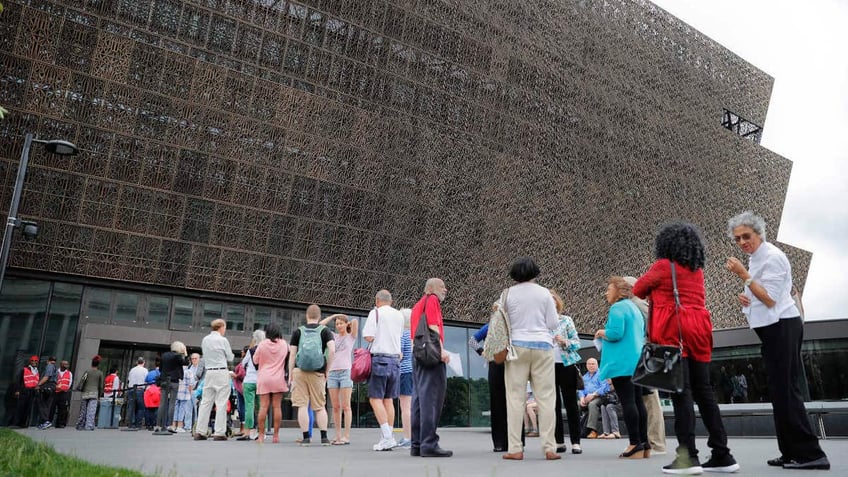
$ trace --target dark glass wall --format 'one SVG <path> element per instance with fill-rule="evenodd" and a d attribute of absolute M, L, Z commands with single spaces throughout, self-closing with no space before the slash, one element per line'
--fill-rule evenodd
<path fill-rule="evenodd" d="M 58 360 L 72 360 L 74 345 L 79 318 L 81 286 L 61 283 L 52 283 L 48 281 L 19 279 L 7 277 L 3 284 L 2 293 L 0 297 L 0 392 L 5 398 L 4 406 L 0 413 L 0 424 L 6 425 L 14 409 L 15 401 L 13 394 L 15 377 L 25 364 L 29 356 L 36 355 L 41 357 L 42 369 L 49 356 L 56 356 Z"/>

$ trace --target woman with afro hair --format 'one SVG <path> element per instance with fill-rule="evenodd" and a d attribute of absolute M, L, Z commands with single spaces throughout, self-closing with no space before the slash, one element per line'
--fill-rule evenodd
<path fill-rule="evenodd" d="M 705 307 L 704 267 L 705 263 L 705 248 L 701 234 L 695 225 L 688 223 L 671 223 L 662 228 L 655 240 L 655 261 L 647 272 L 637 280 L 632 290 L 635 297 L 650 299 L 651 309 L 648 327 L 648 340 L 654 343 L 677 346 L 682 331 L 684 383 L 684 392 L 671 395 L 675 417 L 674 427 L 678 443 L 676 460 L 662 468 L 664 473 L 683 475 L 699 474 L 703 471 L 722 472 L 736 472 L 739 468 L 727 445 L 727 436 L 710 382 L 710 364 L 713 345 L 711 315 Z M 712 450 L 711 458 L 701 466 L 695 444 L 695 417 L 693 401 L 698 403 L 703 422 L 709 434 L 708 445 Z M 674 263 L 680 303 L 678 328 L 678 315 L 675 311 L 671 264 Z"/>

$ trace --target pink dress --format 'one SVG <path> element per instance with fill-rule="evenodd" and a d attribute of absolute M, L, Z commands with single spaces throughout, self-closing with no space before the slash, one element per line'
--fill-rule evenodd
<path fill-rule="evenodd" d="M 285 379 L 285 359 L 288 353 L 288 345 L 285 340 L 280 339 L 275 342 L 267 339 L 259 344 L 254 353 L 254 362 L 258 364 L 257 379 L 257 395 L 273 393 L 280 393 L 288 391 L 288 385 Z"/>

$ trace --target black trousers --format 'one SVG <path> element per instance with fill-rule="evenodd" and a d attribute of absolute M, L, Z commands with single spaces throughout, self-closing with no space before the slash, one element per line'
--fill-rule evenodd
<path fill-rule="evenodd" d="M 678 441 L 677 454 L 697 457 L 698 453 L 695 443 L 695 420 L 694 403 L 698 404 L 702 420 L 708 432 L 708 445 L 712 450 L 713 456 L 722 457 L 730 453 L 727 443 L 727 436 L 710 380 L 709 362 L 699 362 L 683 357 L 684 390 L 682 393 L 672 394 L 672 401 L 675 419 L 674 423 L 675 433 Z"/>
<path fill-rule="evenodd" d="M 492 443 L 494 448 L 507 449 L 508 445 L 507 430 L 507 410 L 505 389 L 504 364 L 497 364 L 493 362 L 489 362 L 488 374 L 491 420 L 491 431 Z"/>
<path fill-rule="evenodd" d="M 60 428 L 64 427 L 67 425 L 69 410 L 71 395 L 72 394 L 70 390 L 67 391 L 55 393 L 53 406 L 54 410 L 51 413 L 51 416 L 54 412 L 56 416 L 55 427 Z"/>
<path fill-rule="evenodd" d="M 562 414 L 562 408 L 564 404 L 568 421 L 570 442 L 573 444 L 580 444 L 580 421 L 577 397 L 576 381 L 577 377 L 577 368 L 573 365 L 566 366 L 560 362 L 555 362 L 555 394 L 556 398 L 555 411 L 556 420 L 555 433 L 555 439 L 557 444 L 564 444 L 564 430 Z"/>
<path fill-rule="evenodd" d="M 800 317 L 788 319 L 781 319 L 775 324 L 754 329 L 762 343 L 761 351 L 767 374 L 768 389 L 773 408 L 773 413 L 779 449 L 783 458 L 804 461 L 817 459 L 825 455 L 812 428 L 804 405 L 803 394 L 798 378 L 802 372 L 801 347 L 803 336 L 803 324 Z"/>
<path fill-rule="evenodd" d="M 17 403 L 15 417 L 16 415 L 16 420 L 15 424 L 19 427 L 28 427 L 32 409 L 32 404 L 36 391 L 33 389 L 28 389 L 24 388 L 19 391 L 19 395 Z"/>
<path fill-rule="evenodd" d="M 38 393 L 38 402 L 40 423 L 44 423 L 51 420 L 52 418 L 53 405 L 56 393 L 55 392 L 55 388 L 47 388 Z"/>
<path fill-rule="evenodd" d="M 413 361 L 413 376 L 414 386 L 411 411 L 411 447 L 425 453 L 436 450 L 439 446 L 439 437 L 436 431 L 438 426 L 445 398 L 446 388 L 446 365 L 441 363 L 431 368 L 426 368 L 419 366 Z"/>
<path fill-rule="evenodd" d="M 641 387 L 637 391 L 637 387 L 632 382 L 630 376 L 612 377 L 612 383 L 619 397 L 623 410 L 624 417 L 627 428 L 629 441 L 630 445 L 637 445 L 641 443 L 648 443 L 647 432 L 647 411 L 644 404 Z"/>

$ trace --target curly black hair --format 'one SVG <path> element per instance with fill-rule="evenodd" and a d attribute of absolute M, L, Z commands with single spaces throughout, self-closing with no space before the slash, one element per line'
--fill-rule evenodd
<path fill-rule="evenodd" d="M 655 241 L 655 258 L 660 259 L 668 259 L 693 271 L 704 268 L 706 256 L 704 242 L 700 231 L 693 223 L 677 222 L 665 225 L 658 234 Z"/>

